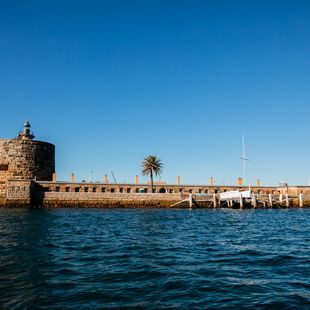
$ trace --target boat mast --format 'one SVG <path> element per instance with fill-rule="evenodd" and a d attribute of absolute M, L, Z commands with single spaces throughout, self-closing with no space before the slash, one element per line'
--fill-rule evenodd
<path fill-rule="evenodd" d="M 243 181 L 245 185 L 246 183 L 246 162 L 249 161 L 246 156 L 245 149 L 245 138 L 243 134 L 242 137 L 242 155 L 241 159 L 243 162 Z"/>

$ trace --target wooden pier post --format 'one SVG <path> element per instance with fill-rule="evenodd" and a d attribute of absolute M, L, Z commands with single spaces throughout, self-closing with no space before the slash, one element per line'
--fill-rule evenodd
<path fill-rule="evenodd" d="M 280 194 L 279 197 L 279 203 L 281 207 L 283 203 L 283 194 Z"/>
<path fill-rule="evenodd" d="M 255 208 L 256 208 L 257 204 L 256 206 L 256 195 L 254 194 L 253 193 L 251 201 L 252 203 L 252 207 Z"/>
<path fill-rule="evenodd" d="M 192 193 L 190 193 L 189 196 L 189 207 L 191 210 L 193 202 Z"/>
<path fill-rule="evenodd" d="M 288 209 L 289 205 L 289 198 L 287 193 L 285 198 L 286 200 L 286 206 Z"/>
<path fill-rule="evenodd" d="M 213 194 L 213 198 L 214 208 L 218 207 L 217 206 L 216 194 Z"/>
<path fill-rule="evenodd" d="M 273 205 L 272 198 L 272 194 L 269 194 L 269 204 L 271 208 Z"/>
<path fill-rule="evenodd" d="M 299 195 L 299 207 L 303 207 L 303 195 L 301 192 Z"/>
<path fill-rule="evenodd" d="M 240 195 L 240 208 L 243 208 L 243 198 L 241 192 Z"/>

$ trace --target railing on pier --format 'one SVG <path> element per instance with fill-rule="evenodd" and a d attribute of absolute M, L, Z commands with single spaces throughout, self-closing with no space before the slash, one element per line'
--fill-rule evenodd
<path fill-rule="evenodd" d="M 216 194 L 193 194 L 189 193 L 180 195 L 181 200 L 170 207 L 186 207 L 193 208 L 191 207 L 208 208 L 216 208 L 220 207 L 227 208 L 237 208 L 250 207 L 254 208 L 261 207 L 265 208 L 280 207 L 288 207 L 295 206 L 304 207 L 304 198 L 303 194 L 296 195 L 280 194 L 255 194 L 249 190 L 245 191 L 234 191 Z"/>

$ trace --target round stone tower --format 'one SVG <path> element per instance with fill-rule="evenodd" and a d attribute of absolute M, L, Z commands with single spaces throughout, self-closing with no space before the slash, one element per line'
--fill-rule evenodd
<path fill-rule="evenodd" d="M 24 125 L 23 131 L 21 131 L 15 139 L 0 139 L 0 184 L 10 179 L 32 179 L 44 181 L 48 181 L 52 180 L 52 176 L 55 171 L 55 147 L 53 144 L 34 140 L 34 136 L 30 129 L 30 125 L 28 121 Z"/>

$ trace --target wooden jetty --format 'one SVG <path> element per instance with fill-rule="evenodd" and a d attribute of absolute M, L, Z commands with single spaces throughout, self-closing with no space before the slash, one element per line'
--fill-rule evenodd
<path fill-rule="evenodd" d="M 217 194 L 194 194 L 182 195 L 182 199 L 178 202 L 171 205 L 170 208 L 241 208 L 280 208 L 301 207 L 305 207 L 304 201 L 304 197 L 302 193 L 298 195 L 278 194 L 256 194 L 248 190 L 246 191 L 234 191 Z"/>

